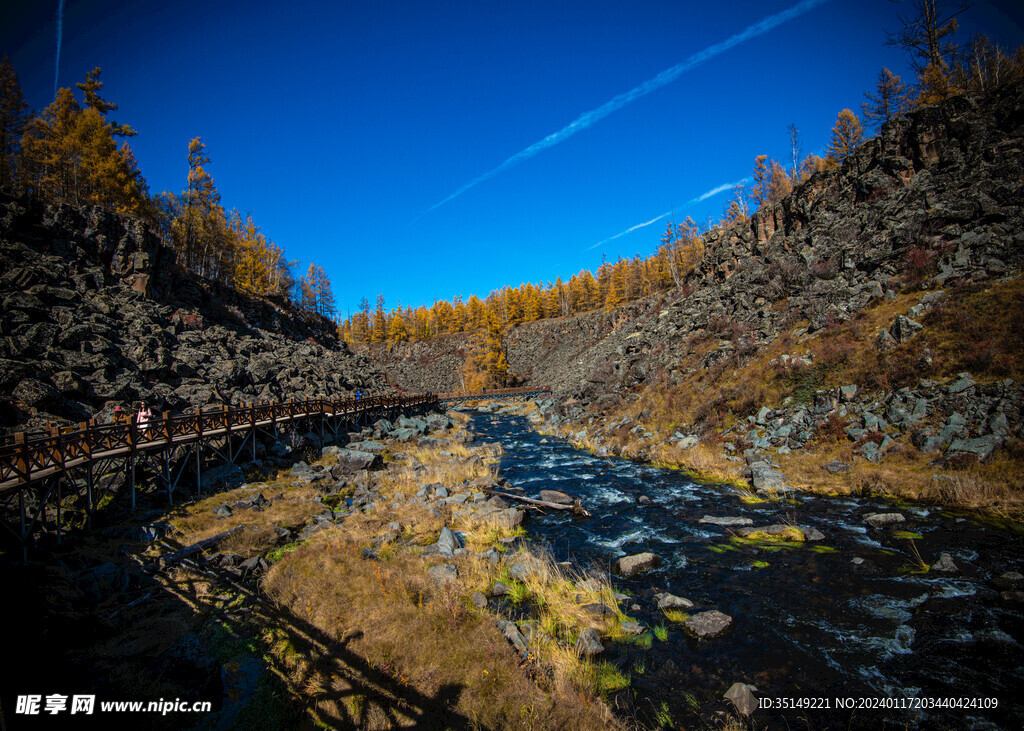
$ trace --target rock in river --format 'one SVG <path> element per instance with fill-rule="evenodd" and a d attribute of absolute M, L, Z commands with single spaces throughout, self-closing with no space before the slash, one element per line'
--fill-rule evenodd
<path fill-rule="evenodd" d="M 621 557 L 616 563 L 617 572 L 628 578 L 655 568 L 661 564 L 661 559 L 653 553 L 647 552 L 630 556 Z"/>
<path fill-rule="evenodd" d="M 733 516 L 720 517 L 705 515 L 700 519 L 699 523 L 716 525 L 724 527 L 741 526 L 749 526 L 753 524 L 752 519 L 743 517 Z"/>
<path fill-rule="evenodd" d="M 905 522 L 904 516 L 899 513 L 872 513 L 864 516 L 863 521 L 876 528 L 880 528 L 884 526 Z"/>
<path fill-rule="evenodd" d="M 709 610 L 693 615 L 684 622 L 685 629 L 699 639 L 707 639 L 718 635 L 725 631 L 732 623 L 731 617 L 717 610 Z"/>

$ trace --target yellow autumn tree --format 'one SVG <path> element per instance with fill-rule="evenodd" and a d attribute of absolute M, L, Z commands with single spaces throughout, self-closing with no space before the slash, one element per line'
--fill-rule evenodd
<path fill-rule="evenodd" d="M 857 115 L 849 109 L 843 109 L 839 114 L 835 125 L 832 130 L 832 138 L 827 147 L 827 156 L 829 161 L 834 164 L 840 164 L 846 161 L 857 147 L 863 140 L 863 129 Z"/>
<path fill-rule="evenodd" d="M 230 230 L 225 212 L 220 203 L 220 195 L 211 176 L 205 167 L 211 160 L 205 153 L 205 146 L 200 137 L 190 140 L 187 157 L 189 168 L 187 178 L 187 188 L 180 197 L 165 194 L 173 219 L 171 226 L 171 241 L 178 254 L 179 262 L 191 271 L 209 279 L 231 284 L 235 269 L 235 239 Z"/>
<path fill-rule="evenodd" d="M 491 388 L 502 388 L 508 383 L 510 369 L 507 361 L 503 322 L 495 310 L 488 309 L 486 319 L 486 328 L 479 334 L 477 342 L 464 363 L 462 383 L 464 391 L 474 391 Z"/>
<path fill-rule="evenodd" d="M 133 136 L 136 132 L 130 128 L 107 120 L 105 114 L 117 106 L 98 96 L 103 83 L 98 81 L 99 67 L 88 74 L 86 83 L 78 85 L 86 94 L 86 107 L 82 107 L 69 87 L 60 89 L 53 102 L 27 125 L 21 143 L 23 179 L 28 189 L 42 198 L 80 205 L 100 205 L 119 212 L 147 216 L 150 210 L 145 181 L 127 144 L 118 147 L 115 137 Z"/>

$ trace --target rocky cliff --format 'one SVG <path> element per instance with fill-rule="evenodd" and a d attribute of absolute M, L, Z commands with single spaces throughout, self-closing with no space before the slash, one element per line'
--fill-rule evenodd
<path fill-rule="evenodd" d="M 758 211 L 745 223 L 705 234 L 706 256 L 681 288 L 617 310 L 519 325 L 508 334 L 508 358 L 513 369 L 533 383 L 553 386 L 558 403 L 548 415 L 589 426 L 585 441 L 598 446 L 629 424 L 633 443 L 714 433 L 734 449 L 798 448 L 813 439 L 830 416 L 848 430 L 850 441 L 872 460 L 880 460 L 901 436 L 929 452 L 966 453 L 986 459 L 1009 438 L 1019 437 L 1023 399 L 1018 380 L 1024 357 L 1012 323 L 1024 315 L 1020 279 L 1024 258 L 1024 86 L 1017 83 L 982 101 L 960 96 L 891 121 L 840 168 L 817 173 L 778 204 Z M 661 406 L 661 421 L 672 428 L 666 435 L 643 423 L 659 416 L 650 405 L 673 393 L 687 393 L 675 405 Z M 420 343 L 422 361 L 431 362 L 432 350 Z"/>
<path fill-rule="evenodd" d="M 6 197 L 0 199 L 0 395 L 3 405 L 0 424 L 6 430 L 32 428 L 52 420 L 77 422 L 143 400 L 155 411 L 201 407 L 210 404 L 341 396 L 356 389 L 386 389 L 382 375 L 336 340 L 331 323 L 303 315 L 282 302 L 248 296 L 195 277 L 175 265 L 174 252 L 140 222 L 99 209 L 48 206 Z"/>

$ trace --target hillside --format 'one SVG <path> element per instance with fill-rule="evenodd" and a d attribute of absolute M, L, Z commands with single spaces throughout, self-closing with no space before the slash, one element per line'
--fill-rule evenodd
<path fill-rule="evenodd" d="M 352 391 L 387 388 L 382 376 L 335 339 L 331 322 L 303 314 L 282 301 L 254 297 L 198 278 L 176 265 L 174 252 L 139 221 L 95 207 L 45 206 L 5 196 L 0 199 L 0 289 L 4 303 L 0 319 L 0 427 L 6 431 L 38 428 L 48 422 L 78 422 L 89 418 L 109 416 L 115 406 L 145 401 L 154 412 L 202 407 L 212 404 L 342 395 Z"/>
<path fill-rule="evenodd" d="M 744 449 L 773 453 L 773 460 L 797 460 L 792 451 L 814 455 L 809 464 L 792 464 L 793 482 L 830 489 L 859 489 L 872 485 L 918 495 L 949 492 L 949 484 L 932 480 L 934 464 L 970 467 L 976 462 L 1020 461 L 1023 351 L 1016 324 L 1024 313 L 1024 216 L 1020 203 L 1024 196 L 1024 88 L 1018 83 L 981 102 L 962 96 L 891 121 L 839 169 L 817 173 L 775 206 L 757 211 L 747 222 L 705 234 L 705 256 L 681 288 L 614 311 L 522 324 L 509 332 L 506 351 L 513 371 L 533 383 L 553 386 L 557 396 L 547 412 L 549 424 L 594 449 L 691 466 L 701 463 L 723 476 L 738 475 Z M 459 366 L 446 340 L 438 351 L 418 342 L 399 369 L 380 359 L 399 383 L 439 377 L 438 368 Z M 901 488 L 857 466 L 890 466 L 921 473 Z M 819 467 L 833 459 L 844 463 L 842 480 Z M 987 494 L 979 503 L 1001 502 L 1007 495 Z M 699 441 L 707 454 L 687 449 Z"/>

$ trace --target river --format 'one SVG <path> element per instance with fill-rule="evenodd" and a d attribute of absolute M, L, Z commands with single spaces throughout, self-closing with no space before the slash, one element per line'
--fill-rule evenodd
<path fill-rule="evenodd" d="M 608 647 L 604 655 L 632 675 L 632 687 L 613 702 L 648 724 L 657 709 L 667 709 L 678 726 L 722 725 L 714 713 L 728 707 L 720 697 L 736 681 L 755 685 L 764 708 L 753 717 L 758 727 L 800 728 L 1024 728 L 1024 669 L 1022 605 L 1005 602 L 992 580 L 1007 571 L 1019 571 L 1024 563 L 1020 533 L 981 518 L 935 507 L 798 494 L 791 500 L 748 504 L 729 486 L 697 483 L 682 473 L 612 458 L 597 458 L 558 439 L 533 432 L 526 418 L 475 413 L 471 422 L 478 439 L 504 446 L 500 475 L 535 498 L 542 488 L 562 490 L 580 499 L 593 518 L 554 513 L 529 518 L 528 528 L 534 540 L 547 544 L 557 559 L 608 571 L 618 557 L 649 551 L 663 559 L 660 567 L 633 579 L 614 578 L 615 587 L 633 596 L 640 610 L 626 608 L 629 615 L 647 626 L 669 624 L 669 638 L 646 649 L 629 645 Z M 718 609 L 734 619 L 726 634 L 699 642 L 665 619 L 652 597 L 663 590 L 696 602 L 695 610 Z M 784 546 L 736 540 L 729 529 L 698 522 L 704 515 L 748 517 L 756 526 L 784 523 L 817 528 L 825 540 Z M 907 521 L 892 527 L 874 528 L 862 521 L 865 514 L 900 511 Z M 920 572 L 921 562 L 933 564 L 946 551 L 960 570 L 956 573 Z"/>

